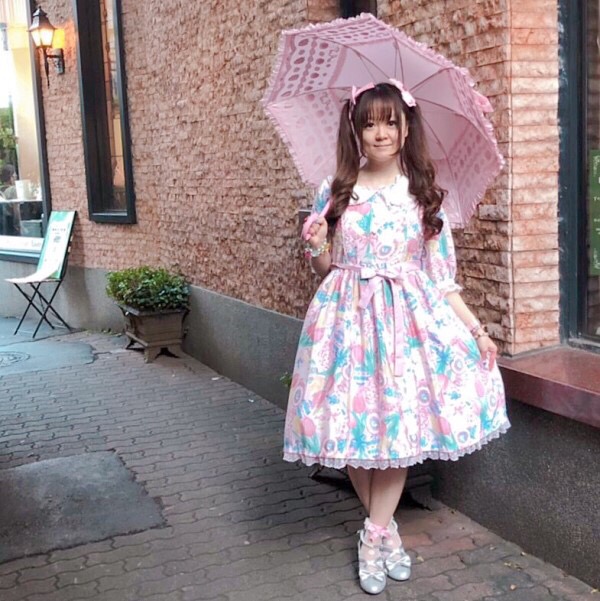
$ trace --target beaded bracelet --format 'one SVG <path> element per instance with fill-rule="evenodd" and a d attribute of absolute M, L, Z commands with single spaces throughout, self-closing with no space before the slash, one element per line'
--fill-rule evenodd
<path fill-rule="evenodd" d="M 481 326 L 478 331 L 474 334 L 473 333 L 473 338 L 476 340 L 480 338 L 481 337 L 485 337 L 489 336 L 489 334 L 485 326 Z"/>
<path fill-rule="evenodd" d="M 305 257 L 308 259 L 312 258 L 316 258 L 325 253 L 330 251 L 331 246 L 329 241 L 325 240 L 321 246 L 317 248 L 314 248 L 307 244 L 305 247 Z"/>
<path fill-rule="evenodd" d="M 482 325 L 479 321 L 475 321 L 470 327 L 469 325 L 469 332 L 474 336 L 477 331 L 482 327 Z"/>
<path fill-rule="evenodd" d="M 469 331 L 475 340 L 479 339 L 481 337 L 485 336 L 489 336 L 486 326 L 482 325 L 480 321 L 476 321 L 469 327 Z"/>

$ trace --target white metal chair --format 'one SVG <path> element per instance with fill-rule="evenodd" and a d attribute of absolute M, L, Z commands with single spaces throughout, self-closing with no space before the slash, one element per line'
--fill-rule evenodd
<path fill-rule="evenodd" d="M 53 330 L 55 327 L 48 318 L 52 314 L 71 332 L 70 327 L 58 312 L 52 305 L 67 270 L 68 257 L 70 252 L 74 221 L 76 213 L 75 211 L 53 211 L 50 215 L 36 271 L 31 275 L 19 278 L 7 278 L 6 281 L 12 283 L 28 302 L 24 312 L 14 333 L 17 334 L 31 307 L 39 314 L 40 318 L 32 336 L 34 339 L 42 323 L 46 322 Z M 46 285 L 54 285 L 54 289 L 43 294 L 41 288 Z M 27 284 L 31 288 L 31 292 L 26 289 Z"/>

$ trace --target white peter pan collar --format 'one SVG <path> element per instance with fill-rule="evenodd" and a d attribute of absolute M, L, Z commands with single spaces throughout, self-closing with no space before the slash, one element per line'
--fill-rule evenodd
<path fill-rule="evenodd" d="M 407 198 L 412 200 L 412 196 L 408 191 L 409 183 L 409 179 L 405 176 L 399 173 L 396 177 L 393 183 L 387 185 L 376 189 L 357 184 L 354 187 L 353 194 L 356 198 L 351 197 L 349 203 L 350 206 L 364 203 L 370 201 L 374 196 L 379 195 L 383 196 L 386 202 L 391 205 L 399 205 L 404 204 Z"/>

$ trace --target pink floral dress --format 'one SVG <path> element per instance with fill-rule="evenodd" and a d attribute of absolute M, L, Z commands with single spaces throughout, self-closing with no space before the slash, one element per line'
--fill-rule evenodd
<path fill-rule="evenodd" d="M 450 230 L 442 212 L 445 226 L 439 235 L 426 243 L 423 237 L 419 209 L 408 190 L 408 178 L 399 175 L 394 184 L 376 191 L 356 185 L 357 200 L 351 200 L 336 229 L 332 251 L 333 267 L 320 285 L 308 309 L 298 347 L 286 417 L 284 440 L 284 460 L 336 467 L 350 466 L 369 468 L 405 467 L 429 459 L 455 459 L 474 450 L 509 429 L 503 385 L 498 368 L 487 370 L 474 339 L 445 298 L 446 293 L 461 290 L 455 282 L 456 263 Z M 330 196 L 330 177 L 320 187 L 312 211 L 320 213 Z"/>

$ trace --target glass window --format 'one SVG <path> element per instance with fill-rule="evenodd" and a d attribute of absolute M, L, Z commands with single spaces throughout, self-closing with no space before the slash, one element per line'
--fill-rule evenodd
<path fill-rule="evenodd" d="M 135 206 L 130 152 L 125 79 L 120 18 L 121 12 L 121 0 L 75 0 L 78 35 L 80 86 L 84 127 L 83 134 L 90 220 L 102 222 L 135 223 Z"/>
<path fill-rule="evenodd" d="M 41 150 L 37 98 L 38 79 L 36 72 L 31 38 L 28 32 L 30 2 L 26 0 L 0 0 L 0 228 L 0 251 L 38 252 L 41 247 L 45 209 L 42 180 L 44 159 L 40 155 Z"/>
<path fill-rule="evenodd" d="M 377 17 L 377 0 L 340 0 L 340 4 L 341 16 L 344 18 L 349 18 L 357 16 L 363 13 L 371 13 Z"/>
<path fill-rule="evenodd" d="M 584 292 L 582 322 L 580 328 L 584 336 L 596 337 L 600 338 L 600 0 L 586 2 L 587 17 L 584 21 L 588 28 L 586 39 L 587 69 L 587 98 L 585 114 L 585 125 L 588 166 L 588 176 L 587 205 L 582 212 L 586 217 L 585 248 L 580 249 L 585 255 L 584 284 L 582 288 Z"/>

